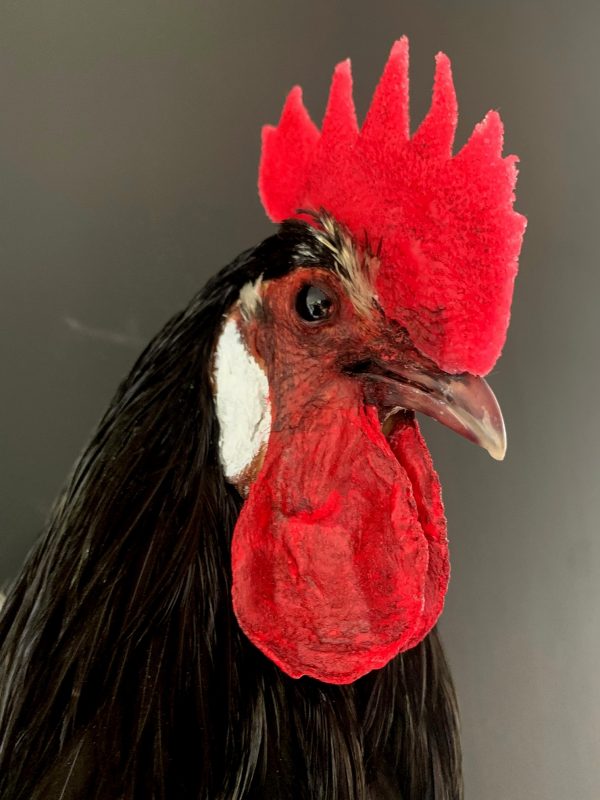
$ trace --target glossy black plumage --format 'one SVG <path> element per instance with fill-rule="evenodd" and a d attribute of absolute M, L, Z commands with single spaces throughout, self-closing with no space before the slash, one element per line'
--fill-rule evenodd
<path fill-rule="evenodd" d="M 300 263 L 327 263 L 330 257 L 302 223 L 285 223 L 278 233 L 226 266 L 150 343 L 119 390 L 57 503 L 45 532 L 7 598 L 0 622 L 0 799 L 5 800 L 86 798 L 139 800 L 277 798 L 456 800 L 462 796 L 456 707 L 451 680 L 436 633 L 383 668 L 348 686 L 331 686 L 308 679 L 292 680 L 254 648 L 239 630 L 230 603 L 230 540 L 242 500 L 224 480 L 217 456 L 218 430 L 210 387 L 211 354 L 222 318 L 248 280 L 276 278 Z"/>

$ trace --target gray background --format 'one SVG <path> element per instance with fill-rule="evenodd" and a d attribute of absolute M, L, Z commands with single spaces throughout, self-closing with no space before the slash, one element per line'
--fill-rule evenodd
<path fill-rule="evenodd" d="M 15 575 L 75 457 L 142 345 L 199 288 L 210 273 L 270 231 L 255 190 L 260 124 L 277 120 L 286 90 L 299 81 L 314 117 L 320 121 L 333 64 L 352 56 L 358 109 L 362 116 L 393 40 L 404 32 L 411 37 L 413 128 L 429 105 L 434 53 L 442 48 L 452 59 L 461 112 L 457 145 L 491 106 L 499 108 L 507 125 L 506 152 L 518 152 L 522 161 L 517 207 L 529 216 L 508 344 L 491 381 L 502 403 L 509 431 L 509 454 L 503 465 L 434 424 L 424 425 L 443 483 L 451 534 L 453 577 L 442 628 L 462 704 L 467 800 L 596 800 L 600 795 L 600 545 L 597 489 L 600 428 L 596 411 L 599 384 L 597 348 L 600 104 L 598 99 L 600 6 L 581 2 L 381 2 L 151 2 L 1 0 L 0 5 L 0 75 L 1 423 L 0 582 Z"/>

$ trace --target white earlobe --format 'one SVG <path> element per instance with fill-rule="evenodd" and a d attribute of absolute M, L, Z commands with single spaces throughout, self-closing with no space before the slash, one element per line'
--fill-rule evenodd
<path fill-rule="evenodd" d="M 268 381 L 264 372 L 245 346 L 236 322 L 230 318 L 226 323 L 218 340 L 214 363 L 215 405 L 220 428 L 219 446 L 221 463 L 227 480 L 233 483 L 244 474 L 268 440 L 271 426 L 271 414 Z"/>

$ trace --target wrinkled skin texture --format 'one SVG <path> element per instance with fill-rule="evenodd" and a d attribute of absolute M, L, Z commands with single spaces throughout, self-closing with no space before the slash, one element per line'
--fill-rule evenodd
<path fill-rule="evenodd" d="M 307 675 L 332 683 L 350 683 L 420 641 L 435 623 L 441 611 L 449 574 L 446 527 L 438 480 L 412 414 L 399 416 L 388 441 L 383 434 L 379 415 L 364 381 L 343 371 L 346 366 L 374 352 L 384 358 L 412 351 L 404 331 L 398 328 L 390 339 L 389 324 L 377 308 L 369 319 L 358 314 L 332 274 L 319 269 L 301 269 L 265 287 L 262 318 L 248 323 L 244 335 L 250 347 L 266 369 L 271 393 L 273 426 L 264 461 L 238 519 L 232 544 L 233 604 L 240 626 L 255 644 L 292 677 Z M 304 282 L 318 283 L 337 299 L 332 319 L 323 325 L 308 325 L 294 313 L 293 301 Z"/>

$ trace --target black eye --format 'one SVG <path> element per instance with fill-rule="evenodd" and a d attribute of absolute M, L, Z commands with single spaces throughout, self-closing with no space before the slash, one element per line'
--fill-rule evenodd
<path fill-rule="evenodd" d="M 333 310 L 333 301 L 322 289 L 315 285 L 307 284 L 300 289 L 296 299 L 296 311 L 303 320 L 310 322 L 318 322 L 326 320 L 331 314 Z"/>

